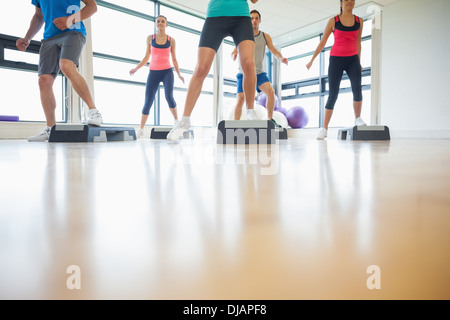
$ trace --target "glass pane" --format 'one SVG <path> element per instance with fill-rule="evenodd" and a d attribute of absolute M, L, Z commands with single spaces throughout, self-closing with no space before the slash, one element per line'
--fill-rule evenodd
<path fill-rule="evenodd" d="M 171 111 L 165 98 L 165 90 L 161 87 L 160 92 L 161 96 L 160 101 L 161 106 L 160 111 L 160 124 L 164 126 L 172 126 L 174 123 L 174 118 Z M 176 110 L 177 110 L 178 119 L 181 119 L 183 111 L 186 96 L 186 92 L 174 90 L 174 98 L 177 104 Z"/>
<path fill-rule="evenodd" d="M 315 128 L 319 127 L 319 97 L 314 97 L 310 98 L 291 100 L 282 100 L 282 106 L 286 111 L 296 106 L 300 106 L 304 108 L 308 117 L 309 121 L 305 128 Z"/>
<path fill-rule="evenodd" d="M 24 52 L 16 50 L 12 50 L 6 49 L 5 52 L 5 60 L 13 61 L 18 62 L 22 62 L 30 64 L 38 65 L 39 61 L 39 55 L 34 53 Z"/>
<path fill-rule="evenodd" d="M 330 51 L 327 51 L 324 53 L 325 57 L 325 67 L 324 69 L 326 74 L 328 74 L 329 68 L 330 55 Z"/>
<path fill-rule="evenodd" d="M 280 52 L 281 52 L 283 56 L 288 58 L 307 53 L 314 52 L 320 42 L 320 38 L 318 37 L 314 37 L 314 38 L 292 45 L 282 48 Z"/>
<path fill-rule="evenodd" d="M 145 97 L 145 86 L 133 85 L 96 80 L 94 83 L 94 88 L 96 104 L 101 112 L 104 120 L 105 124 L 139 124 L 141 118 Z M 154 124 L 154 106 L 152 106 L 149 118 L 147 124 Z"/>
<path fill-rule="evenodd" d="M 0 69 L 0 79 L 9 79 L 2 84 L 1 94 L 2 102 L 0 105 L 0 114 L 5 115 L 14 115 L 19 116 L 20 121 L 46 121 L 45 116 L 42 108 L 38 84 L 38 78 L 37 73 L 6 69 Z M 63 76 L 58 76 L 55 81 L 54 86 L 54 93 L 57 104 L 56 115 L 56 121 L 59 122 L 63 121 Z M 18 104 L 18 97 L 20 97 L 20 101 Z"/>
<path fill-rule="evenodd" d="M 288 65 L 281 64 L 281 79 L 282 83 L 286 83 L 290 82 L 297 81 L 314 78 L 319 76 L 320 70 L 320 61 L 318 56 L 309 71 L 306 67 L 306 64 L 311 60 L 311 56 L 303 58 L 289 61 Z"/>
<path fill-rule="evenodd" d="M 320 88 L 320 87 L 317 83 L 317 85 L 308 86 L 299 88 L 299 94 L 303 94 L 314 93 L 319 92 Z"/>
<path fill-rule="evenodd" d="M 335 106 L 332 118 L 330 122 L 330 127 L 352 127 L 354 124 L 353 97 L 353 94 L 350 92 L 348 93 L 341 93 L 339 96 Z M 363 104 L 361 117 L 366 123 L 370 123 L 371 94 L 372 93 L 369 90 L 363 91 Z"/>
<path fill-rule="evenodd" d="M 145 55 L 147 47 L 146 41 L 148 36 L 154 33 L 154 24 L 153 22 L 107 8 L 99 6 L 98 12 L 92 18 L 92 33 L 93 51 L 95 52 L 135 59 L 140 61 Z M 111 28 L 111 21 L 120 21 L 121 28 Z"/>
<path fill-rule="evenodd" d="M 237 92 L 237 84 L 235 85 L 224 85 L 223 88 L 224 93 L 227 92 L 225 93 L 230 93 L 235 95 Z"/>
<path fill-rule="evenodd" d="M 199 18 L 183 12 L 161 5 L 160 9 L 160 13 L 165 16 L 168 20 L 170 27 L 170 23 L 173 22 L 177 24 L 182 25 L 194 30 L 201 31 L 204 23 L 204 19 Z"/>
<path fill-rule="evenodd" d="M 191 116 L 191 124 L 194 126 L 204 126 L 211 127 L 213 123 L 213 95 L 209 94 L 202 93 L 198 100 Z M 183 106 L 181 109 L 185 107 L 183 102 Z"/>
<path fill-rule="evenodd" d="M 203 83 L 202 92 L 194 108 L 191 119 L 191 124 L 194 126 L 212 126 L 213 116 L 213 97 L 212 93 L 213 83 L 213 78 L 207 77 Z M 187 92 L 186 93 L 191 78 L 191 74 L 185 74 L 185 84 L 183 85 L 176 75 L 175 78 L 175 88 L 185 89 L 182 91 L 174 90 L 174 96 L 175 100 L 177 103 L 178 114 L 180 118 L 184 110 L 184 106 Z M 173 118 L 169 110 L 167 103 L 164 98 L 164 89 L 161 88 L 161 125 L 173 125 Z M 163 117 L 163 113 L 167 111 L 167 114 Z"/>
<path fill-rule="evenodd" d="M 27 1 L 8 1 L 6 6 L 6 0 L 2 6 L 2 10 L 0 10 L 0 33 L 18 37 L 24 37 L 28 29 L 32 18 L 35 12 L 36 8 L 35 6 L 31 4 L 31 0 Z M 43 38 L 44 27 L 43 26 L 33 40 L 41 41 Z"/>
<path fill-rule="evenodd" d="M 234 112 L 236 103 L 236 99 L 234 98 L 224 97 L 223 100 L 223 115 L 222 115 L 224 120 L 234 120 Z M 245 105 L 243 109 L 245 110 Z"/>
<path fill-rule="evenodd" d="M 296 93 L 294 88 L 290 89 L 288 89 L 282 90 L 282 97 L 286 97 L 288 96 L 295 95 Z"/>
<path fill-rule="evenodd" d="M 364 21 L 362 37 L 363 37 L 367 36 L 372 35 L 372 19 L 368 20 L 366 20 Z"/>
<path fill-rule="evenodd" d="M 362 67 L 366 68 L 371 66 L 372 56 L 372 41 L 368 40 L 361 42 L 361 63 Z"/>
<path fill-rule="evenodd" d="M 145 83 L 148 77 L 149 69 L 146 65 L 140 69 L 132 77 L 129 73 L 130 70 L 134 68 L 138 64 L 133 64 L 100 58 L 94 58 L 94 72 L 95 76 L 100 76 L 105 77 L 125 80 L 132 81 L 136 81 Z"/>
<path fill-rule="evenodd" d="M 174 28 L 169 26 L 166 30 L 167 34 L 175 39 L 176 47 L 176 56 L 180 69 L 185 69 L 193 71 L 195 68 L 197 61 L 198 45 L 200 37 L 191 33 Z"/>
<path fill-rule="evenodd" d="M 153 1 L 145 0 L 125 0 L 127 1 L 121 0 L 107 0 L 107 2 L 129 9 L 140 12 L 141 13 L 153 16 L 154 14 L 154 3 Z"/>
<path fill-rule="evenodd" d="M 227 77 L 236 80 L 236 76 L 238 72 L 239 63 L 238 62 L 239 56 L 235 61 L 233 60 L 231 55 L 235 47 L 235 46 L 230 45 L 225 43 L 222 44 L 223 60 L 223 73 L 224 77 Z"/>

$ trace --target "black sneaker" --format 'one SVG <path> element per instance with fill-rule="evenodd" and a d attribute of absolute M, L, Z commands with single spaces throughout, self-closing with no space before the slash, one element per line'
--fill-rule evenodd
<path fill-rule="evenodd" d="M 277 123 L 274 119 L 271 119 L 271 120 L 274 124 L 276 129 L 281 128 L 283 127 Z"/>

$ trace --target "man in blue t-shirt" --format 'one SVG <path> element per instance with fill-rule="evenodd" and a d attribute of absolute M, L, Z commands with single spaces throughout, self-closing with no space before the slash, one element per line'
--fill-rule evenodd
<path fill-rule="evenodd" d="M 44 37 L 40 48 L 38 72 L 41 101 L 45 115 L 47 126 L 38 134 L 28 138 L 28 141 L 48 141 L 52 127 L 56 124 L 55 112 L 56 106 L 56 101 L 53 90 L 53 84 L 60 70 L 71 82 L 74 89 L 88 106 L 89 110 L 87 123 L 91 125 L 100 126 L 103 122 L 101 114 L 96 108 L 94 101 L 86 81 L 78 71 L 79 59 L 86 40 L 86 29 L 83 22 L 94 14 L 98 10 L 95 0 L 67 0 L 63 1 L 45 0 L 31 0 L 35 8 L 35 13 L 31 20 L 30 26 L 24 38 L 18 39 L 16 45 L 19 50 L 25 51 L 34 37 L 44 25 Z M 81 9 L 81 1 L 86 5 Z"/>

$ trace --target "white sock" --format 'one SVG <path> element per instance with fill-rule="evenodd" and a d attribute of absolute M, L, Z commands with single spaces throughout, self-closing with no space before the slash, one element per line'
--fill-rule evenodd
<path fill-rule="evenodd" d="M 181 122 L 185 124 L 191 125 L 190 124 L 190 116 L 182 116 Z"/>

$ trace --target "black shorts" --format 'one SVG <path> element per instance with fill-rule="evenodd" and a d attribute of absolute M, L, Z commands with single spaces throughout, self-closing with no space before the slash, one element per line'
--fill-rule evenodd
<path fill-rule="evenodd" d="M 254 36 L 251 18 L 246 16 L 231 16 L 229 17 L 210 17 L 205 20 L 199 43 L 199 47 L 207 47 L 213 49 L 217 52 L 224 38 L 228 36 L 232 37 L 235 44 L 237 47 L 242 41 L 249 40 L 254 41 Z"/>

